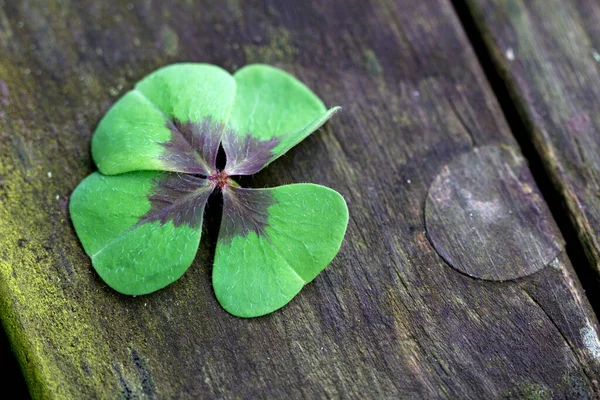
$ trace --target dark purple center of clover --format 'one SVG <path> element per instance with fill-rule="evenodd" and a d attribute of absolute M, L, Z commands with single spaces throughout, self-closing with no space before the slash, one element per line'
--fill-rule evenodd
<path fill-rule="evenodd" d="M 175 120 L 166 123 L 172 133 L 170 141 L 161 144 L 166 150 L 161 158 L 169 169 L 180 172 L 167 172 L 159 174 L 155 179 L 153 187 L 148 197 L 151 209 L 139 219 L 138 224 L 157 221 L 162 225 L 171 222 L 177 227 L 185 224 L 193 228 L 200 229 L 202 225 L 203 213 L 208 199 L 215 189 L 219 189 L 223 195 L 223 214 L 219 239 L 229 244 L 235 235 L 245 237 L 251 232 L 265 236 L 265 229 L 268 223 L 268 208 L 277 202 L 269 191 L 240 188 L 232 179 L 232 175 L 250 175 L 256 173 L 273 158 L 272 149 L 280 143 L 279 139 L 259 140 L 249 134 L 241 136 L 219 124 L 212 123 L 209 117 L 199 123 L 183 122 Z M 221 137 L 227 160 L 225 169 L 218 170 L 216 163 Z"/>
<path fill-rule="evenodd" d="M 257 189 L 249 189 L 231 186 L 227 190 L 223 190 L 223 216 L 221 224 L 220 238 L 225 244 L 229 244 L 234 236 L 239 236 L 246 237 L 249 233 L 253 232 L 259 236 L 266 236 L 265 230 L 268 225 L 268 208 L 276 203 L 275 199 L 269 191 Z"/>
<path fill-rule="evenodd" d="M 222 144 L 227 156 L 227 165 L 226 169 L 233 175 L 253 175 L 263 168 L 273 157 L 272 150 L 281 142 L 281 138 L 273 138 L 265 140 L 258 140 L 250 133 L 243 135 L 238 135 L 232 129 L 228 129 L 224 132 Z"/>
<path fill-rule="evenodd" d="M 211 174 L 214 168 L 221 139 L 221 135 L 224 130 L 224 125 L 217 123 L 213 123 L 210 118 L 206 118 L 199 123 L 183 122 L 176 119 L 172 121 L 167 120 L 166 125 L 171 132 L 171 137 L 169 141 L 161 144 L 165 149 L 161 158 L 169 170 L 206 176 Z"/>
<path fill-rule="evenodd" d="M 186 224 L 193 228 L 201 228 L 204 208 L 208 199 L 214 188 L 205 179 L 189 174 L 167 173 L 162 173 L 155 178 L 153 187 L 148 197 L 151 208 L 147 213 L 140 217 L 138 224 L 153 222 L 158 220 L 162 226 L 170 221 L 177 227 L 181 225 Z"/>

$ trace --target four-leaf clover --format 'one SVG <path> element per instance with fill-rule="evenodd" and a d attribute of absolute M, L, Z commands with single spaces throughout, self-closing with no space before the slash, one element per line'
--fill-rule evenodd
<path fill-rule="evenodd" d="M 92 156 L 99 170 L 80 183 L 71 196 L 70 213 L 77 233 L 97 272 L 110 287 L 124 294 L 139 295 L 159 290 L 180 278 L 192 263 L 200 242 L 205 204 L 213 191 L 220 190 L 223 196 L 223 213 L 212 273 L 213 286 L 218 301 L 231 314 L 242 317 L 261 316 L 284 306 L 325 268 L 339 251 L 348 224 L 348 211 L 344 199 L 334 190 L 314 184 L 295 184 L 266 189 L 241 188 L 231 176 L 255 174 L 324 124 L 339 108 L 326 109 L 323 103 L 303 84 L 286 72 L 264 65 L 250 65 L 231 75 L 217 66 L 191 63 L 171 65 L 158 70 L 143 79 L 111 108 L 99 123 L 92 140 Z M 217 170 L 216 159 L 221 145 L 227 156 L 224 170 Z"/>

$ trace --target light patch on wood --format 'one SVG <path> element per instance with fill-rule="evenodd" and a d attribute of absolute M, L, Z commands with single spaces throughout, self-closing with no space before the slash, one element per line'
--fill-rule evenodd
<path fill-rule="evenodd" d="M 592 358 L 597 361 L 600 361 L 600 341 L 597 332 L 590 326 L 586 326 L 580 330 L 581 335 L 583 343 L 586 349 Z"/>
<path fill-rule="evenodd" d="M 9 92 L 10 94 L 8 87 L 4 81 L 0 80 L 0 104 L 6 107 L 9 103 Z"/>
<path fill-rule="evenodd" d="M 508 48 L 506 52 L 506 58 L 510 61 L 514 61 L 515 59 L 515 54 L 513 49 L 512 48 Z"/>
<path fill-rule="evenodd" d="M 470 216 L 476 215 L 484 221 L 484 222 L 491 223 L 502 217 L 506 210 L 498 199 L 494 199 L 490 201 L 480 200 L 475 199 L 471 193 L 465 190 L 462 190 L 462 195 L 467 201 L 467 209 Z"/>

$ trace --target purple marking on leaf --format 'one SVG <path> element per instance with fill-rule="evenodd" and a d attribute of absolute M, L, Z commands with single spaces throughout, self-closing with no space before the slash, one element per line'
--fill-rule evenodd
<path fill-rule="evenodd" d="M 208 175 L 209 173 L 206 166 L 199 158 L 197 153 L 192 149 L 182 136 L 173 134 L 169 142 L 160 143 L 166 150 L 160 158 L 166 164 L 166 168 L 173 171 L 204 175 Z"/>
<path fill-rule="evenodd" d="M 175 227 L 186 224 L 195 229 L 200 229 L 205 205 L 210 195 L 214 189 L 214 185 L 206 179 L 187 174 L 163 173 L 154 180 L 154 185 L 151 192 L 148 196 L 151 208 L 147 213 L 140 217 L 138 225 L 150 222 L 159 221 L 163 225 L 172 220 Z"/>
<path fill-rule="evenodd" d="M 167 120 L 166 124 L 172 133 L 170 141 L 161 144 L 167 150 L 161 157 L 169 167 L 176 171 L 209 176 L 216 168 L 216 160 L 222 133 L 224 129 L 223 125 L 219 123 L 212 123 L 210 116 L 198 123 Z"/>
<path fill-rule="evenodd" d="M 233 130 L 227 129 L 224 134 L 222 144 L 226 154 L 227 162 L 225 170 L 231 175 L 251 175 L 256 173 L 262 169 L 266 164 L 272 160 L 274 155 L 272 151 L 281 141 L 281 138 L 273 138 L 265 140 L 261 140 L 253 137 L 251 133 L 240 135 Z"/>
<path fill-rule="evenodd" d="M 219 239 L 229 244 L 235 235 L 245 237 L 251 232 L 253 232 L 260 236 L 266 235 L 265 229 L 268 225 L 268 208 L 277 203 L 270 191 L 263 189 L 249 189 L 231 186 L 228 186 L 223 192 L 223 214 L 220 231 Z"/>

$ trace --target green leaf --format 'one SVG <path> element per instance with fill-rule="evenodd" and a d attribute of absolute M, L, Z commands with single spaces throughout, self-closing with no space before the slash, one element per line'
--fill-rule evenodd
<path fill-rule="evenodd" d="M 159 69 L 141 80 L 134 89 L 123 96 L 107 113 L 98 125 L 92 140 L 92 156 L 101 173 L 110 175 L 139 170 L 160 170 L 208 175 L 215 170 L 215 161 L 221 137 L 229 116 L 235 93 L 235 81 L 229 73 L 218 67 L 206 64 L 176 64 Z"/>
<path fill-rule="evenodd" d="M 295 184 L 268 189 L 245 189 L 233 186 L 227 187 L 223 192 L 224 196 L 223 215 L 213 270 L 213 285 L 218 301 L 231 314 L 241 317 L 255 317 L 269 313 L 285 305 L 300 291 L 305 284 L 313 280 L 331 261 L 340 249 L 348 221 L 348 211 L 344 199 L 334 190 L 314 184 Z"/>
<path fill-rule="evenodd" d="M 70 213 L 74 226 L 86 252 L 92 260 L 93 266 L 105 282 L 114 289 L 124 294 L 137 295 L 149 293 L 162 288 L 176 280 L 187 270 L 194 258 L 200 241 L 203 213 L 206 202 L 214 187 L 207 180 L 188 175 L 158 172 L 132 172 L 115 176 L 107 176 L 97 173 L 88 176 L 73 192 L 70 202 Z"/>
<path fill-rule="evenodd" d="M 288 73 L 270 66 L 257 64 L 245 67 L 236 72 L 234 76 L 237 87 L 236 94 L 227 130 L 222 140 L 227 159 L 226 171 L 232 175 L 250 175 L 257 172 L 286 152 L 325 123 L 340 108 L 336 107 L 327 111 L 322 101 L 306 86 Z"/>

